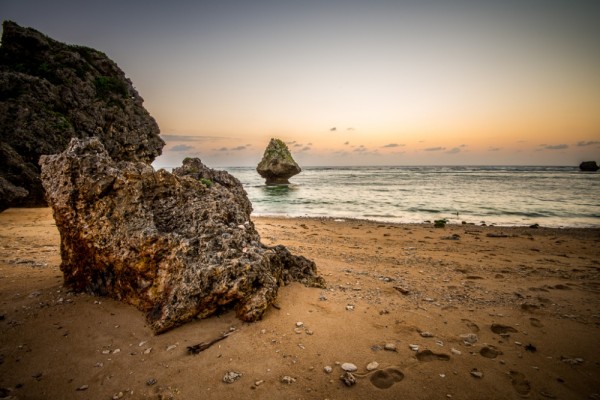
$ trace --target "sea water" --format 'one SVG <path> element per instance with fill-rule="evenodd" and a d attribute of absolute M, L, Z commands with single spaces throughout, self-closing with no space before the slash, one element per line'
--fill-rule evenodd
<path fill-rule="evenodd" d="M 241 181 L 252 203 L 254 216 L 268 216 L 354 218 L 390 222 L 418 223 L 446 218 L 451 223 L 466 223 L 505 225 L 538 225 L 552 227 L 600 227 L 600 173 L 584 173 L 573 167 L 471 167 L 464 166 L 429 167 L 307 167 L 299 174 L 290 179 L 291 184 L 286 186 L 267 186 L 254 168 L 224 168 Z"/>

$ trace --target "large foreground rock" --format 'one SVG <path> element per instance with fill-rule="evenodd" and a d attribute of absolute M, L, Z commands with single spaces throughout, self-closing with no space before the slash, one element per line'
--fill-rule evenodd
<path fill-rule="evenodd" d="M 84 138 L 94 136 L 99 138 L 113 159 L 150 163 L 161 153 L 164 143 L 160 137 L 158 125 L 143 106 L 143 100 L 123 71 L 103 53 L 87 47 L 67 45 L 54 40 L 33 29 L 22 27 L 11 21 L 4 21 L 0 54 L 0 177 L 1 187 L 11 195 L 0 202 L 0 211 L 9 206 L 34 206 L 46 204 L 42 187 L 38 162 L 40 155 L 58 153 L 64 150 L 72 137 Z"/>
<path fill-rule="evenodd" d="M 266 185 L 289 184 L 289 178 L 301 172 L 301 169 L 292 157 L 287 145 L 279 139 L 272 138 L 265 151 L 263 157 L 257 167 L 257 171 L 262 177 L 266 179 Z"/>
<path fill-rule="evenodd" d="M 206 317 L 223 308 L 234 307 L 239 318 L 247 322 L 259 319 L 276 297 L 280 285 L 297 280 L 309 286 L 324 287 L 324 281 L 316 272 L 315 263 L 303 257 L 293 255 L 283 246 L 268 248 L 260 243 L 260 238 L 250 218 L 251 205 L 239 181 L 225 172 L 214 171 L 206 167 L 197 159 L 187 159 L 182 167 L 171 173 L 162 170 L 156 171 L 144 162 L 114 162 L 97 137 L 84 140 L 74 139 L 62 154 L 41 157 L 42 179 L 61 237 L 62 269 L 66 286 L 76 290 L 113 297 L 134 305 L 145 312 L 151 328 L 158 334 L 197 317 Z"/>

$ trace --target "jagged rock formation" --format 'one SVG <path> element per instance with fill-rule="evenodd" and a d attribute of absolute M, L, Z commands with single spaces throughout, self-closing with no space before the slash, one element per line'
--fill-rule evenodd
<path fill-rule="evenodd" d="M 309 286 L 324 287 L 324 281 L 316 272 L 316 265 L 306 258 L 293 255 L 283 246 L 268 248 L 260 243 L 260 238 L 250 218 L 251 205 L 239 181 L 225 172 L 214 171 L 206 167 L 197 159 L 186 159 L 184 165 L 173 173 L 157 170 L 142 162 L 114 162 L 97 137 L 83 140 L 74 139 L 62 154 L 41 157 L 42 181 L 61 236 L 61 267 L 66 285 L 74 290 L 109 296 L 134 305 L 145 312 L 151 328 L 158 334 L 197 317 L 206 317 L 223 308 L 234 306 L 238 317 L 246 321 L 258 320 L 275 299 L 280 285 L 297 280 Z"/>
<path fill-rule="evenodd" d="M 58 153 L 64 150 L 72 137 L 82 138 L 96 136 L 101 140 L 112 157 L 117 160 L 140 161 L 150 163 L 161 153 L 164 143 L 160 137 L 158 126 L 142 105 L 143 101 L 130 81 L 114 62 L 101 52 L 83 46 L 70 46 L 56 41 L 31 28 L 24 28 L 11 21 L 4 21 L 3 26 L 2 42 L 0 52 L 0 190 L 10 194 L 0 202 L 0 211 L 9 206 L 27 206 L 46 205 L 40 179 L 38 162 L 40 155 Z"/>
<path fill-rule="evenodd" d="M 287 145 L 279 139 L 272 138 L 265 151 L 262 159 L 257 167 L 257 171 L 262 177 L 266 179 L 266 185 L 289 184 L 289 178 L 301 172 L 301 169 L 292 157 Z"/>
<path fill-rule="evenodd" d="M 596 161 L 583 161 L 579 166 L 579 168 L 581 171 L 592 172 L 598 171 L 600 168 L 597 164 Z"/>

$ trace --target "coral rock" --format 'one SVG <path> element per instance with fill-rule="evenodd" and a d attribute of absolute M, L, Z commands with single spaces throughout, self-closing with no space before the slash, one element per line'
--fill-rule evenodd
<path fill-rule="evenodd" d="M 13 195 L 5 205 L 0 204 L 0 211 L 9 206 L 31 206 L 46 205 L 38 163 L 41 154 L 55 154 L 64 150 L 72 137 L 86 138 L 94 136 L 100 139 L 111 156 L 115 160 L 152 162 L 162 151 L 165 142 L 160 138 L 158 125 L 142 105 L 143 100 L 123 71 L 103 53 L 87 47 L 67 45 L 54 40 L 33 29 L 22 27 L 11 21 L 4 21 L 0 52 L 0 136 L 2 144 L 0 151 L 0 178 L 19 190 L 10 190 Z"/>
<path fill-rule="evenodd" d="M 266 185 L 289 184 L 289 178 L 301 172 L 301 169 L 292 157 L 288 148 L 284 142 L 278 139 L 271 139 L 271 140 L 265 151 L 262 159 L 257 167 L 257 171 L 262 177 L 266 179 Z"/>
<path fill-rule="evenodd" d="M 245 321 L 258 320 L 276 297 L 279 286 L 294 281 L 317 287 L 324 287 L 324 280 L 317 275 L 315 263 L 301 256 L 292 255 L 284 246 L 266 247 L 260 243 L 260 238 L 250 218 L 251 205 L 239 181 L 227 173 L 211 170 L 196 159 L 187 159 L 182 167 L 171 173 L 161 170 L 157 171 L 143 162 L 113 161 L 97 137 L 83 140 L 73 139 L 64 153 L 41 157 L 42 180 L 61 238 L 61 267 L 66 285 L 74 290 L 112 297 L 134 305 L 145 312 L 151 328 L 158 334 L 197 317 L 206 317 L 224 308 L 234 307 L 239 318 Z"/>

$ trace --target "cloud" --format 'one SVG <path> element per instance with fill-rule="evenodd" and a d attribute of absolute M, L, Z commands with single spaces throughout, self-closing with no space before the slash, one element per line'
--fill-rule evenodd
<path fill-rule="evenodd" d="M 303 151 L 310 151 L 311 149 L 311 147 L 307 146 L 306 146 L 302 149 L 300 150 Z"/>
<path fill-rule="evenodd" d="M 296 143 L 295 143 L 293 147 L 302 147 L 302 144 Z"/>
<path fill-rule="evenodd" d="M 459 147 L 455 147 L 445 152 L 448 154 L 456 154 L 461 152 L 461 149 Z"/>
<path fill-rule="evenodd" d="M 295 141 L 290 141 L 285 143 L 288 145 L 292 145 L 298 143 Z"/>
<path fill-rule="evenodd" d="M 459 147 L 461 148 L 465 148 L 469 146 L 465 144 L 461 144 Z"/>
<path fill-rule="evenodd" d="M 183 135 L 161 134 L 160 137 L 167 142 L 190 142 L 203 141 L 223 139 L 223 137 L 213 136 L 205 136 Z"/>
<path fill-rule="evenodd" d="M 222 147 L 218 149 L 214 149 L 217 151 L 226 152 L 224 151 L 228 151 L 230 150 L 226 147 Z"/>
<path fill-rule="evenodd" d="M 445 147 L 441 147 L 437 146 L 439 147 L 432 147 L 426 148 L 423 150 L 430 152 L 441 151 L 446 149 Z"/>
<path fill-rule="evenodd" d="M 332 131 L 336 131 L 338 129 L 335 127 L 333 127 L 328 130 Z"/>
<path fill-rule="evenodd" d="M 238 146 L 230 149 L 233 151 L 239 151 L 244 150 L 248 147 L 244 145 L 240 145 L 242 146 Z"/>
<path fill-rule="evenodd" d="M 171 148 L 170 151 L 179 152 L 183 152 L 193 150 L 194 148 L 193 146 L 185 145 L 176 145 Z"/>
<path fill-rule="evenodd" d="M 403 144 L 392 143 L 382 146 L 384 148 L 392 148 L 401 147 L 405 145 Z"/>
<path fill-rule="evenodd" d="M 349 131 L 353 131 L 356 129 L 352 127 L 350 127 L 345 130 Z"/>
<path fill-rule="evenodd" d="M 350 143 L 351 142 L 347 141 L 343 144 L 345 145 L 349 145 Z"/>
<path fill-rule="evenodd" d="M 560 150 L 567 149 L 569 146 L 566 144 L 561 144 L 557 145 L 543 145 L 544 149 L 551 150 Z"/>
<path fill-rule="evenodd" d="M 487 149 L 489 150 L 488 151 L 496 152 L 501 150 L 501 148 L 499 147 L 491 147 Z"/>
<path fill-rule="evenodd" d="M 354 152 L 358 152 L 363 153 L 368 151 L 368 149 L 363 145 L 361 145 L 353 150 Z"/>
<path fill-rule="evenodd" d="M 583 147 L 595 145 L 600 145 L 600 141 L 579 141 L 577 144 L 578 147 Z"/>

